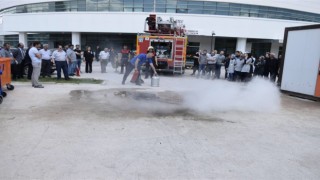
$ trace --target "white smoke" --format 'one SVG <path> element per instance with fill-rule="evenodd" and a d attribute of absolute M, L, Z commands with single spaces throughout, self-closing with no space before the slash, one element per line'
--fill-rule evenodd
<path fill-rule="evenodd" d="M 183 94 L 184 106 L 190 109 L 202 112 L 223 111 L 244 111 L 267 112 L 272 112 L 276 111 L 280 109 L 280 93 L 278 88 L 272 83 L 266 80 L 258 78 L 254 78 L 252 81 L 246 84 L 242 83 L 230 82 L 223 80 L 193 80 L 191 88 L 190 85 L 187 88 L 190 90 Z"/>

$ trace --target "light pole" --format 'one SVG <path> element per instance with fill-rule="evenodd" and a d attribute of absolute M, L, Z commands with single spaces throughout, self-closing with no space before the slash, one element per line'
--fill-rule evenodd
<path fill-rule="evenodd" d="M 212 52 L 213 48 L 212 49 L 213 44 L 212 46 L 213 42 L 213 37 L 215 34 L 214 30 L 213 32 L 212 30 L 211 43 L 211 49 L 210 54 Z"/>

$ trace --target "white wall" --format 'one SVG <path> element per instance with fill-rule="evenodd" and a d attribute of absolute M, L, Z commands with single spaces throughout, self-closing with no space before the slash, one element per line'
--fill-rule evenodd
<path fill-rule="evenodd" d="M 289 31 L 288 36 L 286 47 L 285 57 L 282 77 L 281 88 L 283 90 L 314 96 L 315 95 L 316 85 L 319 70 L 320 52 L 320 28 L 316 29 L 311 29 L 303 30 Z"/>
<path fill-rule="evenodd" d="M 149 13 L 99 12 L 66 12 L 64 13 L 51 13 L 17 14 L 8 14 L 3 16 L 3 29 L 4 33 L 23 32 L 88 32 L 135 33 L 142 32 L 144 28 L 144 22 Z M 285 27 L 299 26 L 312 24 L 316 23 L 304 22 L 299 22 L 284 20 L 280 20 L 257 18 L 226 16 L 194 15 L 182 14 L 159 14 L 157 15 L 162 17 L 162 19 L 166 20 L 172 17 L 183 20 L 188 30 L 198 30 L 199 35 L 210 36 L 213 30 L 216 34 L 216 36 L 225 37 L 253 38 L 266 39 L 283 39 Z"/>
<path fill-rule="evenodd" d="M 209 53 L 211 49 L 211 37 L 203 36 L 189 36 L 188 39 L 189 42 L 199 42 L 200 44 L 200 50 L 207 50 Z M 212 41 L 212 48 L 214 49 L 215 42 L 215 38 L 213 38 Z"/>

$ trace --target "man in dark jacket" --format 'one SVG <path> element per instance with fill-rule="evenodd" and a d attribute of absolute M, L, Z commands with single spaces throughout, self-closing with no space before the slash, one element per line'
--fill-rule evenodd
<path fill-rule="evenodd" d="M 29 55 L 29 50 L 31 49 L 32 45 L 32 43 L 31 43 L 26 51 L 24 59 L 22 62 L 23 70 L 26 65 L 28 68 L 27 78 L 30 80 L 31 80 L 32 73 L 33 71 L 33 67 L 31 61 L 31 59 Z"/>
<path fill-rule="evenodd" d="M 270 80 L 273 82 L 275 82 L 276 78 L 278 74 L 279 64 L 279 60 L 276 58 L 274 53 L 270 53 L 270 61 L 269 66 L 270 76 Z"/>
<path fill-rule="evenodd" d="M 24 77 L 23 76 L 23 72 L 24 68 L 22 65 L 22 62 L 25 56 L 24 48 L 24 44 L 23 43 L 19 43 L 16 50 L 14 51 L 13 52 L 13 56 L 16 60 L 16 65 L 14 66 L 16 66 L 12 73 L 13 75 L 13 79 L 20 78 Z"/>

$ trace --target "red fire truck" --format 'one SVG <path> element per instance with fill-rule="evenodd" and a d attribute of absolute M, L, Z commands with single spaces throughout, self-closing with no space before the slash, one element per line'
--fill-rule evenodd
<path fill-rule="evenodd" d="M 155 49 L 157 65 L 156 70 L 159 72 L 168 72 L 182 74 L 184 73 L 186 57 L 187 43 L 187 38 L 185 34 L 185 27 L 181 20 L 175 20 L 172 18 L 164 22 L 161 17 L 156 17 L 155 13 L 150 15 L 150 16 L 146 18 L 145 25 L 145 33 L 137 35 L 137 54 L 142 53 L 146 53 L 150 45 Z"/>

